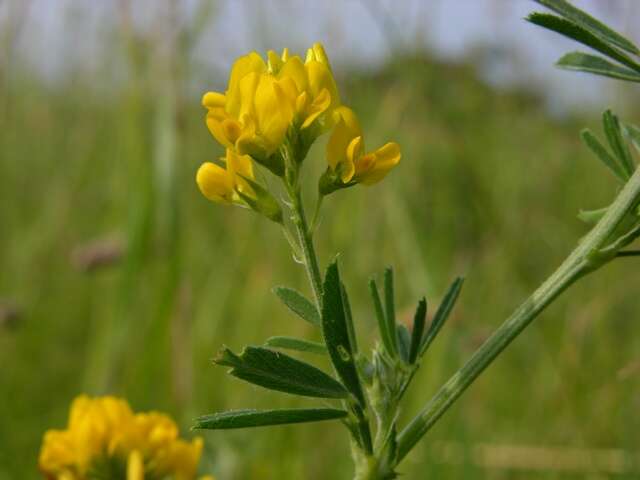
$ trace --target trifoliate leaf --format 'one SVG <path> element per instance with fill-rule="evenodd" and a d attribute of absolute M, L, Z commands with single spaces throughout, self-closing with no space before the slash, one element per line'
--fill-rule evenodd
<path fill-rule="evenodd" d="M 630 57 L 591 32 L 569 20 L 549 14 L 536 12 L 529 15 L 527 19 L 529 22 L 556 32 L 564 36 L 568 37 L 601 53 L 608 57 L 617 61 L 627 66 L 636 71 L 640 71 L 640 65 Z"/>
<path fill-rule="evenodd" d="M 310 341 L 293 337 L 285 336 L 275 336 L 270 338 L 265 342 L 265 346 L 275 348 L 286 349 L 317 354 L 326 354 L 327 352 L 326 346 L 322 343 Z"/>
<path fill-rule="evenodd" d="M 337 260 L 334 260 L 327 269 L 325 276 L 323 288 L 322 313 L 321 317 L 325 342 L 335 369 L 344 385 L 363 408 L 366 404 L 364 394 L 356 366 L 353 347 L 350 341 L 343 299 L 343 292 L 338 269 Z"/>
<path fill-rule="evenodd" d="M 396 324 L 396 334 L 399 356 L 405 363 L 409 363 L 410 349 L 411 338 L 408 330 L 406 326 L 401 324 Z"/>
<path fill-rule="evenodd" d="M 384 288 L 385 310 L 385 318 L 387 325 L 386 327 L 391 337 L 391 342 L 394 346 L 394 348 L 390 353 L 397 358 L 398 352 L 398 342 L 396 326 L 395 303 L 394 285 L 393 276 L 393 271 L 391 267 L 385 268 L 384 277 Z"/>
<path fill-rule="evenodd" d="M 369 279 L 369 288 L 373 303 L 381 339 L 386 351 L 392 356 L 395 351 L 395 342 L 394 337 L 389 330 L 386 318 L 376 282 L 374 278 Z"/>
<path fill-rule="evenodd" d="M 463 284 L 463 278 L 457 277 L 449 288 L 437 310 L 429 328 L 424 338 L 423 339 L 420 351 L 423 356 L 437 335 L 448 318 L 456 302 Z"/>
<path fill-rule="evenodd" d="M 345 398 L 349 394 L 338 381 L 312 365 L 300 361 L 282 353 L 260 347 L 249 346 L 238 356 L 225 347 L 213 361 L 218 364 L 232 367 L 229 373 L 234 376 L 248 382 L 269 389 L 297 395 L 324 398 Z"/>
<path fill-rule="evenodd" d="M 207 429 L 211 430 L 228 429 L 233 429 L 279 425 L 314 422 L 339 419 L 347 416 L 347 412 L 343 410 L 327 408 L 316 408 L 314 409 L 289 409 L 267 410 L 235 410 L 202 416 L 197 418 L 193 427 L 195 429 Z"/>
<path fill-rule="evenodd" d="M 627 145 L 623 137 L 619 120 L 617 116 L 613 114 L 610 110 L 606 110 L 603 114 L 603 127 L 609 143 L 614 153 L 619 160 L 628 178 L 632 175 L 635 169 L 635 165 Z"/>
<path fill-rule="evenodd" d="M 583 129 L 580 134 L 582 139 L 585 144 L 603 163 L 607 167 L 615 174 L 618 179 L 625 181 L 628 179 L 625 169 L 620 160 L 610 154 L 608 150 L 604 147 L 593 133 L 587 129 Z"/>
<path fill-rule="evenodd" d="M 628 137 L 638 153 L 640 153 L 640 128 L 632 124 L 623 124 L 623 130 L 624 134 Z"/>
<path fill-rule="evenodd" d="M 415 363 L 419 352 L 424 329 L 426 324 L 427 304 L 426 299 L 422 298 L 419 302 L 415 313 L 414 318 L 411 340 L 409 358 L 409 363 L 411 364 Z"/>
<path fill-rule="evenodd" d="M 598 20 L 564 0 L 534 0 L 538 3 L 546 7 L 567 19 L 589 31 L 603 40 L 627 51 L 634 54 L 639 54 L 640 50 L 629 40 L 620 34 Z"/>
<path fill-rule="evenodd" d="M 565 55 L 558 60 L 556 64 L 559 67 L 564 69 L 584 72 L 632 82 L 640 82 L 640 74 L 634 71 L 612 63 L 601 57 L 580 52 L 572 52 Z"/>
<path fill-rule="evenodd" d="M 289 309 L 301 318 L 314 325 L 319 326 L 320 324 L 320 315 L 317 309 L 313 303 L 296 290 L 286 287 L 278 286 L 273 288 L 273 291 Z"/>

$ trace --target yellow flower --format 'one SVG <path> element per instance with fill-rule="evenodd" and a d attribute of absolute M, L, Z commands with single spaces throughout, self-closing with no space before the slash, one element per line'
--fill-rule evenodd
<path fill-rule="evenodd" d="M 275 222 L 282 223 L 283 219 L 280 205 L 265 187 L 254 181 L 253 167 L 251 158 L 247 155 L 239 155 L 231 149 L 227 149 L 225 158 L 220 159 L 225 164 L 225 168 L 211 162 L 205 162 L 199 169 L 196 176 L 196 181 L 203 195 L 210 200 L 227 204 L 235 204 L 248 207 Z"/>
<path fill-rule="evenodd" d="M 340 106 L 334 113 L 336 124 L 327 144 L 327 160 L 330 168 L 321 181 L 324 185 L 325 193 L 344 187 L 360 183 L 367 185 L 375 184 L 384 178 L 392 168 L 399 163 L 401 156 L 400 148 L 397 143 L 391 142 L 369 153 L 365 153 L 363 134 L 357 117 L 353 111 L 345 106 Z"/>
<path fill-rule="evenodd" d="M 269 158 L 279 150 L 292 126 L 302 135 L 306 135 L 305 143 L 310 143 L 316 137 L 330 128 L 332 124 L 332 112 L 340 103 L 336 85 L 326 54 L 321 44 L 315 44 L 308 52 L 304 63 L 298 55 L 290 55 L 286 48 L 279 57 L 274 51 L 268 51 L 266 63 L 255 51 L 237 59 L 232 68 L 226 93 L 209 92 L 204 95 L 202 102 L 207 109 L 206 124 L 213 135 L 225 148 L 233 148 L 240 154 L 248 154 L 280 176 L 283 170 L 282 159 Z"/>
<path fill-rule="evenodd" d="M 70 411 L 68 428 L 64 430 L 51 430 L 45 433 L 39 459 L 39 468 L 46 478 L 52 480 L 85 480 L 96 475 L 109 475 L 113 464 L 126 475 L 126 480 L 142 480 L 146 478 L 165 478 L 177 480 L 194 480 L 203 445 L 199 437 L 190 442 L 180 439 L 176 424 L 168 416 L 155 412 L 133 414 L 126 401 L 113 397 L 90 398 L 84 395 L 78 397 L 73 403 Z M 104 468 L 110 469 L 105 473 Z"/>
<path fill-rule="evenodd" d="M 240 193 L 250 197 L 255 196 L 250 186 L 244 178 L 254 179 L 252 160 L 248 155 L 239 155 L 231 149 L 227 149 L 225 158 L 220 158 L 225 165 L 224 168 L 212 162 L 205 162 L 199 169 L 196 176 L 196 181 L 203 195 L 210 200 L 222 203 L 231 204 L 233 203 L 240 204 L 244 203 Z"/>

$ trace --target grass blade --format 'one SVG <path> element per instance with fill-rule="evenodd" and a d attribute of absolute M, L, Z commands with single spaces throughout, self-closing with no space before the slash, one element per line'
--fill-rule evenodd
<path fill-rule="evenodd" d="M 193 429 L 206 429 L 210 430 L 231 429 L 247 428 L 291 424 L 315 422 L 339 419 L 347 416 L 347 412 L 343 410 L 327 408 L 317 408 L 313 409 L 289 409 L 267 410 L 235 410 L 201 416 L 196 419 Z"/>

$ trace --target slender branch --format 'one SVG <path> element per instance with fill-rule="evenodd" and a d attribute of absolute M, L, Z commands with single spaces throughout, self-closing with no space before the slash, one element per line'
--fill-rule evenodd
<path fill-rule="evenodd" d="M 609 208 L 604 216 L 560 266 L 494 333 L 472 356 L 463 367 L 458 370 L 426 405 L 419 415 L 402 431 L 398 438 L 398 463 L 402 460 L 417 443 L 475 380 L 518 335 L 559 295 L 582 276 L 599 268 L 615 257 L 617 252 L 603 252 L 621 222 L 640 200 L 640 170 L 638 168 Z"/>

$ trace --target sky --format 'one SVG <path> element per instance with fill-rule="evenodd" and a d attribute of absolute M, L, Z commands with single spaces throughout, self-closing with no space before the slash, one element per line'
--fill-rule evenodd
<path fill-rule="evenodd" d="M 323 42 L 334 64 L 341 69 L 374 68 L 399 51 L 426 48 L 439 58 L 458 62 L 484 46 L 481 64 L 486 80 L 499 85 L 520 84 L 535 90 L 545 90 L 550 105 L 585 106 L 605 87 L 603 81 L 590 76 L 559 71 L 551 66 L 563 53 L 579 48 L 576 44 L 525 22 L 523 18 L 532 11 L 543 9 L 530 0 L 210 0 L 211 14 L 204 18 L 201 7 L 206 0 L 173 0 L 178 14 L 188 26 L 205 19 L 202 33 L 193 51 L 194 60 L 204 76 L 209 75 L 213 83 L 222 81 L 217 73 L 227 71 L 234 58 L 251 50 L 280 49 L 285 46 L 302 52 L 315 41 Z M 122 5 L 130 3 L 133 29 L 141 35 L 149 34 L 168 13 L 166 6 L 172 0 L 0 0 L 0 24 L 7 31 L 17 31 L 10 61 L 25 63 L 34 71 L 55 82 L 77 70 L 99 74 L 122 19 Z M 575 0 L 574 4 L 591 12 L 633 38 L 630 28 L 640 16 L 640 3 L 636 0 Z M 210 85 L 221 89 L 225 85 Z"/>

